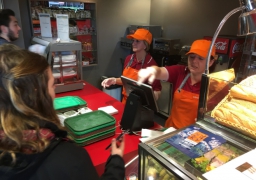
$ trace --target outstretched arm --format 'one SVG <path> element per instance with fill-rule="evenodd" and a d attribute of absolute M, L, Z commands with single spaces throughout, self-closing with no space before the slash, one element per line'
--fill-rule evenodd
<path fill-rule="evenodd" d="M 141 69 L 138 73 L 138 82 L 139 84 L 145 82 L 147 79 L 150 84 L 152 84 L 153 83 L 155 79 L 162 80 L 167 80 L 168 78 L 168 72 L 165 67 L 151 66 L 152 67 L 148 67 L 144 69 Z"/>
<path fill-rule="evenodd" d="M 109 86 L 117 84 L 118 85 L 122 85 L 122 83 L 121 78 L 116 78 L 112 77 L 110 78 L 104 79 L 101 84 L 104 88 L 109 87 Z"/>

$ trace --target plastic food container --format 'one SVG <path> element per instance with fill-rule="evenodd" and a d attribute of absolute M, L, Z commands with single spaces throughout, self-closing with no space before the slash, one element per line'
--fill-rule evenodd
<path fill-rule="evenodd" d="M 63 97 L 55 98 L 54 101 L 54 107 L 57 112 L 65 112 L 71 110 L 77 109 L 80 108 L 85 107 L 87 106 L 87 102 L 80 98 L 81 97 L 75 96 L 65 96 Z"/>
<path fill-rule="evenodd" d="M 105 112 L 100 110 L 95 110 L 97 111 L 94 111 L 79 115 L 71 117 L 65 119 L 64 123 L 69 133 L 69 134 L 73 139 L 76 142 L 80 145 L 86 145 L 103 139 L 111 136 L 115 134 L 115 125 L 116 121 L 115 118 Z"/>

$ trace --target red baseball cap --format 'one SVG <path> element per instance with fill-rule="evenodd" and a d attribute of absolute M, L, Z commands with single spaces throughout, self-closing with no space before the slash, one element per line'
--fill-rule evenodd
<path fill-rule="evenodd" d="M 193 53 L 198 55 L 204 58 L 206 58 L 208 54 L 209 49 L 211 44 L 211 41 L 203 39 L 199 39 L 201 40 L 196 40 L 193 42 L 189 52 L 185 54 L 187 55 Z M 211 56 L 215 57 L 216 53 L 215 46 L 213 46 L 211 54 Z"/>
<path fill-rule="evenodd" d="M 152 35 L 147 29 L 139 28 L 141 29 L 137 29 L 134 34 L 127 35 L 126 37 L 129 39 L 145 40 L 150 45 L 152 41 Z"/>

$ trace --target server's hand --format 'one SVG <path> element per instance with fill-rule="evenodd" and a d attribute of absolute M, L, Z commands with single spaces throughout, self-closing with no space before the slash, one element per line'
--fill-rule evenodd
<path fill-rule="evenodd" d="M 157 71 L 155 68 L 156 67 L 147 67 L 147 68 L 139 70 L 138 75 L 138 83 L 139 85 L 144 82 L 148 80 L 148 83 L 151 84 L 153 83 L 156 77 Z"/>
<path fill-rule="evenodd" d="M 101 85 L 105 88 L 111 86 L 111 85 L 115 85 L 116 83 L 116 78 L 112 77 L 113 78 L 108 78 L 102 81 Z"/>

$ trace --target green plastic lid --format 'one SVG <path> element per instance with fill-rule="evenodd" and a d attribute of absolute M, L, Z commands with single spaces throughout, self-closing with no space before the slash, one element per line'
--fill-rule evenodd
<path fill-rule="evenodd" d="M 75 134 L 78 135 L 80 135 L 92 132 L 112 125 L 116 122 L 115 118 L 111 116 L 105 112 L 101 110 L 97 110 L 95 111 L 94 111 L 79 115 L 71 117 L 65 119 L 64 123 L 67 128 Z"/>
<path fill-rule="evenodd" d="M 115 128 L 111 128 L 110 130 L 102 132 L 98 134 L 93 135 L 95 136 L 86 137 L 88 138 L 79 139 L 72 137 L 72 134 L 70 134 L 70 136 L 74 141 L 76 143 L 80 146 L 84 146 L 90 144 L 101 140 L 115 135 L 115 132 L 116 128 L 114 127 Z"/>
<path fill-rule="evenodd" d="M 114 127 L 106 131 L 94 134 L 88 137 L 84 138 L 76 138 L 71 135 L 73 134 L 69 134 L 76 143 L 83 143 L 87 141 L 90 141 L 95 139 L 96 140 L 100 138 L 101 140 L 105 135 L 112 134 L 110 135 L 115 134 L 116 127 Z"/>
<path fill-rule="evenodd" d="M 86 101 L 85 101 L 79 97 L 77 96 L 66 96 L 62 97 L 59 97 L 54 99 L 54 106 L 55 110 L 58 110 L 70 108 L 74 107 L 85 106 L 87 105 Z"/>

